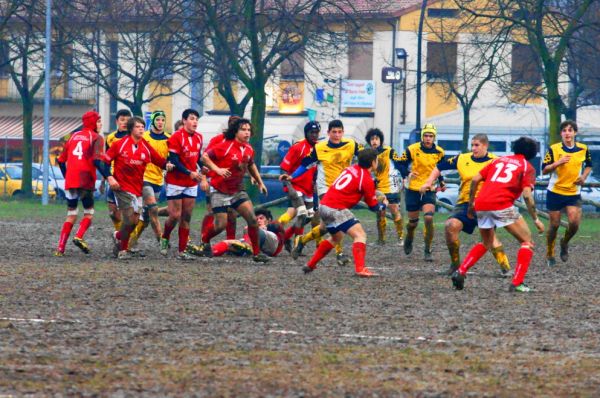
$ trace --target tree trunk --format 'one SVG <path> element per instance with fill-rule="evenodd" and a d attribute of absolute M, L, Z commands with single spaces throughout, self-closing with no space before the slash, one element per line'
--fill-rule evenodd
<path fill-rule="evenodd" d="M 34 106 L 32 97 L 27 96 L 22 96 L 23 124 L 23 142 L 22 146 L 23 156 L 23 162 L 22 185 L 21 189 L 25 197 L 32 197 L 32 140 L 33 118 L 33 110 Z"/>
<path fill-rule="evenodd" d="M 134 116 L 138 116 L 143 118 L 144 116 L 142 109 L 142 103 L 137 101 L 136 101 L 132 103 L 131 107 L 131 111 Z"/>
<path fill-rule="evenodd" d="M 253 133 L 250 142 L 255 152 L 254 160 L 259 171 L 262 163 L 263 141 L 263 136 L 264 122 L 266 111 L 266 98 L 264 90 L 264 86 L 261 86 L 253 92 L 253 100 L 251 116 L 251 120 L 253 128 Z M 255 186 L 249 186 L 247 191 L 253 202 L 258 203 L 260 200 L 260 194 Z"/>
<path fill-rule="evenodd" d="M 548 99 L 547 100 L 548 105 L 549 117 L 548 133 L 549 141 L 548 145 L 550 145 L 561 141 L 560 135 L 559 128 L 561 121 L 561 117 L 562 103 L 559 91 L 558 90 L 558 84 L 549 84 L 546 81 Z"/>
<path fill-rule="evenodd" d="M 469 139 L 470 133 L 470 108 L 468 107 L 463 107 L 463 138 L 462 136 L 463 141 L 462 143 L 461 150 L 463 153 L 468 152 L 468 145 L 470 141 Z"/>

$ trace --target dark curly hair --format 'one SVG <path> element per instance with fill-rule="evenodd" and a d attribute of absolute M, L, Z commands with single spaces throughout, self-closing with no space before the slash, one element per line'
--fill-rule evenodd
<path fill-rule="evenodd" d="M 267 209 L 256 209 L 255 212 L 255 216 L 263 215 L 268 221 L 272 221 L 273 219 L 273 217 L 271 211 Z"/>
<path fill-rule="evenodd" d="M 229 140 L 233 140 L 240 129 L 242 125 L 246 124 L 250 125 L 251 135 L 253 134 L 252 127 L 250 120 L 243 118 L 239 118 L 232 123 L 224 133 L 225 139 Z"/>
<path fill-rule="evenodd" d="M 534 159 L 539 152 L 539 142 L 529 137 L 521 137 L 512 143 L 512 150 L 514 154 L 520 154 L 524 156 L 528 160 Z"/>
<path fill-rule="evenodd" d="M 380 145 L 383 145 L 384 140 L 384 136 L 381 130 L 377 128 L 372 128 L 367 131 L 366 137 L 365 135 L 366 143 L 370 145 L 371 139 L 374 135 L 375 136 L 379 137 L 380 141 Z"/>

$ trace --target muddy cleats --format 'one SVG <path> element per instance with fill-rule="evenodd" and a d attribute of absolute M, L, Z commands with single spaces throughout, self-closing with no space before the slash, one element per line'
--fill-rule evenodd
<path fill-rule="evenodd" d="M 512 277 L 514 273 L 509 269 L 500 269 L 499 276 L 502 278 L 507 278 Z"/>
<path fill-rule="evenodd" d="M 284 241 L 284 249 L 289 253 L 291 253 L 293 249 L 293 243 L 291 239 L 288 239 Z"/>
<path fill-rule="evenodd" d="M 463 275 L 457 270 L 452 275 L 452 281 L 453 285 L 456 290 L 463 290 L 464 286 L 465 276 Z"/>
<path fill-rule="evenodd" d="M 160 252 L 163 256 L 167 256 L 169 248 L 169 240 L 165 238 L 161 238 L 160 243 Z"/>
<path fill-rule="evenodd" d="M 270 258 L 266 255 L 264 253 L 260 253 L 258 254 L 253 256 L 253 261 L 257 263 L 266 263 L 270 261 Z"/>
<path fill-rule="evenodd" d="M 403 247 L 405 254 L 407 255 L 411 254 L 411 253 L 413 249 L 413 240 L 408 238 L 404 240 Z"/>
<path fill-rule="evenodd" d="M 532 291 L 532 288 L 528 287 L 526 284 L 522 283 L 521 285 L 515 286 L 511 284 L 509 288 L 509 292 L 514 292 L 527 293 Z"/>
<path fill-rule="evenodd" d="M 120 261 L 126 261 L 132 259 L 134 256 L 127 250 L 122 250 L 118 252 L 117 259 Z"/>
<path fill-rule="evenodd" d="M 59 250 L 55 250 L 53 254 L 56 257 L 64 257 L 65 255 L 65 253 L 64 252 Z"/>
<path fill-rule="evenodd" d="M 213 257 L 212 247 L 211 247 L 210 243 L 202 243 L 196 247 L 198 250 L 196 255 L 200 257 L 204 257 L 209 258 Z"/>
<path fill-rule="evenodd" d="M 195 256 L 198 256 L 200 252 L 200 246 L 194 245 L 191 241 L 187 243 L 185 250 L 188 254 Z"/>
<path fill-rule="evenodd" d="M 252 246 L 248 244 L 243 242 L 233 241 L 232 243 L 231 241 L 229 248 L 231 252 L 237 255 L 244 256 L 248 256 L 253 254 Z"/>
<path fill-rule="evenodd" d="M 196 259 L 197 258 L 193 255 L 187 252 L 187 250 L 182 252 L 181 252 L 177 255 L 176 259 L 182 261 L 192 261 Z"/>
<path fill-rule="evenodd" d="M 113 256 L 118 258 L 120 251 L 120 242 L 117 238 L 117 235 L 118 231 L 113 231 L 112 236 L 113 246 L 112 250 Z"/>
<path fill-rule="evenodd" d="M 136 248 L 132 248 L 130 247 L 128 251 L 133 257 L 144 258 L 146 257 L 146 254 L 140 249 Z"/>
<path fill-rule="evenodd" d="M 317 268 L 313 268 L 308 265 L 304 265 L 302 268 L 303 273 L 306 274 L 307 274 L 315 270 Z"/>
<path fill-rule="evenodd" d="M 374 273 L 366 267 L 360 271 L 356 271 L 355 274 L 356 276 L 366 278 L 377 276 L 379 276 L 375 273 Z"/>
<path fill-rule="evenodd" d="M 432 254 L 430 250 L 425 250 L 424 253 L 424 261 L 429 262 L 434 262 Z"/>
<path fill-rule="evenodd" d="M 441 271 L 440 274 L 446 276 L 452 276 L 454 272 L 458 270 L 459 266 L 459 265 L 450 264 L 447 269 Z"/>
<path fill-rule="evenodd" d="M 336 261 L 338 266 L 345 266 L 349 265 L 351 261 L 349 257 L 343 253 L 338 253 L 336 256 Z"/>
<path fill-rule="evenodd" d="M 293 259 L 297 259 L 301 254 L 304 247 L 304 243 L 302 243 L 301 238 L 301 236 L 297 236 L 294 242 L 294 246 L 291 252 L 291 254 Z"/>
<path fill-rule="evenodd" d="M 90 253 L 90 249 L 87 243 L 81 238 L 75 237 L 72 241 L 74 245 L 78 247 L 83 253 L 88 254 Z"/>
<path fill-rule="evenodd" d="M 552 267 L 556 266 L 556 259 L 553 257 L 549 257 L 546 259 L 546 263 L 548 267 Z"/>
<path fill-rule="evenodd" d="M 568 243 L 563 240 L 565 239 L 561 239 L 560 242 L 560 258 L 563 262 L 567 262 L 569 257 L 568 248 Z"/>
<path fill-rule="evenodd" d="M 401 247 L 405 246 L 404 245 L 404 240 L 403 238 L 399 238 L 398 241 L 398 245 Z"/>

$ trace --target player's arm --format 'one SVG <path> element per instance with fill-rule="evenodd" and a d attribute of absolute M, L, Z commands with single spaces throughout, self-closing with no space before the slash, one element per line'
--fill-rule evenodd
<path fill-rule="evenodd" d="M 248 165 L 248 172 L 250 175 L 256 182 L 260 191 L 265 195 L 269 194 L 268 193 L 267 189 L 254 162 L 252 162 L 252 163 Z"/>
<path fill-rule="evenodd" d="M 303 159 L 300 166 L 297 168 L 291 176 L 284 174 L 280 176 L 280 180 L 293 179 L 298 177 L 304 174 L 311 166 L 315 165 L 318 161 L 317 153 L 315 148 L 313 148 L 310 154 Z"/>
<path fill-rule="evenodd" d="M 589 149 L 586 148 L 586 155 L 584 163 L 584 169 L 582 174 L 576 179 L 575 184 L 578 185 L 583 185 L 585 182 L 587 178 L 592 171 L 592 164 L 591 153 L 590 155 Z"/>
<path fill-rule="evenodd" d="M 397 167 L 400 172 L 403 179 L 408 177 L 410 173 L 409 168 L 409 166 L 412 161 L 411 154 L 409 150 L 407 149 L 406 148 L 400 157 L 397 163 L 395 162 L 395 166 L 397 164 Z"/>
<path fill-rule="evenodd" d="M 554 158 L 552 149 L 549 149 L 544 159 L 542 174 L 546 175 L 551 173 L 555 171 L 559 166 L 566 163 L 570 160 L 571 156 L 567 155 L 561 157 L 555 161 Z"/>
<path fill-rule="evenodd" d="M 377 198 L 376 188 L 373 179 L 366 179 L 364 188 L 363 195 L 365 202 L 371 211 L 376 212 L 380 212 L 385 210 L 386 208 L 385 196 L 383 196 L 384 200 L 383 203 L 380 203 Z"/>
<path fill-rule="evenodd" d="M 100 173 L 107 181 L 110 187 L 114 191 L 120 190 L 120 186 L 118 182 L 114 177 L 111 172 L 111 163 L 117 155 L 116 146 L 111 146 L 107 152 L 103 154 L 97 159 L 94 160 L 94 164 Z"/>
<path fill-rule="evenodd" d="M 209 170 L 213 171 L 218 175 L 227 178 L 231 176 L 231 172 L 226 168 L 221 168 L 214 163 L 213 158 L 216 159 L 216 156 L 213 148 L 210 150 L 205 152 L 202 156 L 202 162 Z"/>
<path fill-rule="evenodd" d="M 539 233 L 544 233 L 544 225 L 539 218 L 537 212 L 533 195 L 532 187 L 528 186 L 523 189 L 522 196 L 527 208 L 527 210 L 535 225 Z"/>
<path fill-rule="evenodd" d="M 474 209 L 474 201 L 478 186 L 484 179 L 480 172 L 472 178 L 469 190 L 469 198 L 467 214 L 469 218 L 474 218 L 475 214 Z"/>

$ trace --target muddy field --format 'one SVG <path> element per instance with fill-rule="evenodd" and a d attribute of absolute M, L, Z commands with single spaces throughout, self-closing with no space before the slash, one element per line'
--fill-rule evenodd
<path fill-rule="evenodd" d="M 452 291 L 450 280 L 437 273 L 448 264 L 441 226 L 437 225 L 433 263 L 422 262 L 422 239 L 419 235 L 413 255 L 406 257 L 398 245 L 368 246 L 368 264 L 382 276 L 368 280 L 353 277 L 352 268 L 336 267 L 331 255 L 317 271 L 305 276 L 287 253 L 267 265 L 257 265 L 244 258 L 199 259 L 190 263 L 176 262 L 174 249 L 166 261 L 151 244 L 149 233 L 140 242 L 148 257 L 123 263 L 110 258 L 109 221 L 101 211 L 87 236 L 94 252 L 87 257 L 69 243 L 66 258 L 51 257 L 62 217 L 24 222 L 0 220 L 3 236 L 0 245 L 0 396 L 36 395 L 189 396 L 598 396 L 600 392 L 600 311 L 597 236 L 575 237 L 570 262 L 549 270 L 544 264 L 542 238 L 526 281 L 536 290 L 526 296 L 508 293 L 509 280 L 500 278 L 492 257 L 487 255 L 467 278 L 465 291 Z M 503 235 L 512 263 L 518 246 Z M 375 223 L 364 221 L 373 241 Z M 471 239 L 463 236 L 463 254 Z"/>

